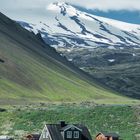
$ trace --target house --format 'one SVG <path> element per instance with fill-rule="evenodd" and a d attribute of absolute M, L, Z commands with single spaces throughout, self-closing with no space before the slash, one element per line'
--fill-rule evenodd
<path fill-rule="evenodd" d="M 40 136 L 40 134 L 30 134 L 26 136 L 25 139 L 26 140 L 39 140 Z"/>
<path fill-rule="evenodd" d="M 101 132 L 96 136 L 96 140 L 119 140 L 119 135 L 115 133 L 105 133 Z"/>
<path fill-rule="evenodd" d="M 46 124 L 43 130 L 39 140 L 92 140 L 92 139 L 88 130 L 86 126 L 77 124 L 67 124 L 63 121 L 61 121 L 60 124 Z"/>

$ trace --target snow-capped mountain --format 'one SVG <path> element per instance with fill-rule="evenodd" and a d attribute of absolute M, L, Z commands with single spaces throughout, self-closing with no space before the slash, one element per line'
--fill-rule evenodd
<path fill-rule="evenodd" d="M 21 25 L 25 28 L 30 31 L 32 31 L 35 33 L 41 33 L 43 39 L 53 47 L 70 48 L 84 47 L 91 48 L 95 48 L 99 46 L 112 48 L 119 47 L 122 49 L 124 47 L 136 47 L 136 48 L 140 46 L 140 25 L 136 25 L 122 22 L 97 16 L 84 12 L 80 11 L 74 7 L 66 3 L 61 3 L 55 2 L 57 3 L 53 3 L 46 7 L 46 11 L 45 16 L 39 19 L 34 20 L 34 22 L 30 21 L 19 21 Z"/>

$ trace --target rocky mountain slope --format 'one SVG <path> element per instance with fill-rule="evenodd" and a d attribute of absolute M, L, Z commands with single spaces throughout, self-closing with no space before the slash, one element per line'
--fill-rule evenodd
<path fill-rule="evenodd" d="M 140 67 L 140 50 L 130 49 L 122 49 L 124 50 L 116 49 L 115 50 L 104 48 L 97 48 L 93 50 L 92 49 L 88 50 L 89 49 L 76 50 L 70 51 L 72 52 L 64 51 L 63 54 L 76 65 L 83 70 L 90 73 L 92 75 L 99 81 L 105 85 L 114 89 L 130 97 L 136 98 L 140 99 L 140 71 L 139 73 Z"/>
<path fill-rule="evenodd" d="M 118 102 L 118 103 L 125 102 L 131 102 L 132 100 L 122 96 L 118 95 L 112 91 L 100 85 L 90 76 L 76 67 L 65 59 L 65 58 L 61 56 L 52 48 L 44 43 L 42 39 L 39 34 L 35 35 L 24 29 L 21 26 L 0 13 L 0 98 L 0 104 L 14 104 L 30 102 L 47 102 L 45 101 L 51 102 L 51 101 L 55 102 L 59 101 L 66 102 L 78 102 L 90 100 L 100 103 L 100 102 L 104 102 L 108 103 L 113 102 L 113 103 Z"/>
<path fill-rule="evenodd" d="M 131 97 L 140 98 L 140 85 L 139 87 L 140 79 L 139 73 L 140 65 L 140 54 L 139 56 L 140 48 L 140 25 L 136 25 L 122 22 L 97 16 L 86 13 L 81 11 L 70 5 L 66 3 L 59 3 L 55 2 L 46 7 L 46 13 L 38 19 L 31 19 L 27 21 L 18 22 L 25 28 L 37 34 L 39 32 L 44 40 L 46 42 L 57 49 L 62 55 L 67 57 L 69 61 L 71 61 L 80 68 L 88 72 L 94 76 L 99 81 L 105 85 L 119 91 L 120 92 Z"/>
<path fill-rule="evenodd" d="M 87 48 L 106 47 L 131 47 L 129 46 L 138 47 L 140 44 L 140 25 L 135 25 L 114 20 L 96 16 L 91 14 L 80 11 L 72 6 L 66 3 L 62 3 L 56 2 L 57 3 L 53 3 L 46 7 L 46 11 L 45 16 L 39 19 L 30 19 L 30 21 L 26 22 L 27 21 L 20 22 L 21 25 L 27 29 L 36 33 L 39 32 L 41 33 L 44 40 L 48 43 L 54 47 L 75 48 L 83 47 Z"/>

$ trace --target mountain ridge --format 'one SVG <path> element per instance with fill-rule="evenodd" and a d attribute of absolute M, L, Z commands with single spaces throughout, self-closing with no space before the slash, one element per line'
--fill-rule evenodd
<path fill-rule="evenodd" d="M 26 21 L 22 22 L 19 22 L 23 27 L 30 31 L 32 31 L 35 33 L 40 32 L 42 35 L 43 39 L 51 45 L 51 46 L 59 48 L 63 47 L 63 48 L 82 47 L 90 48 L 99 47 L 106 47 L 110 46 L 119 47 L 130 47 L 128 46 L 139 48 L 140 42 L 140 25 L 134 25 L 132 24 L 105 18 L 93 15 L 80 11 L 67 3 L 62 3 L 56 2 L 58 3 L 53 3 L 47 6 L 46 9 L 46 17 L 43 18 L 35 21 L 33 24 L 31 18 L 30 21 L 32 23 L 27 23 Z"/>

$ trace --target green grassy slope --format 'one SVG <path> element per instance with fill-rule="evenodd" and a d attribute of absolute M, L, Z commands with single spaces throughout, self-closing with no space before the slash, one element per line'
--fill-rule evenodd
<path fill-rule="evenodd" d="M 124 106 L 95 106 L 91 104 L 84 105 L 82 104 L 80 105 L 64 104 L 62 105 L 56 105 L 38 106 L 40 107 L 32 106 L 31 108 L 27 107 L 20 109 L 22 107 L 18 107 L 5 112 L 0 112 L 0 133 L 1 135 L 6 134 L 12 135 L 13 136 L 17 134 L 17 139 L 19 139 L 19 136 L 24 137 L 22 136 L 28 133 L 40 133 L 43 128 L 45 123 L 58 123 L 58 121 L 63 120 L 70 123 L 81 123 L 86 125 L 89 129 L 93 139 L 94 139 L 96 134 L 97 134 L 101 131 L 108 132 L 115 132 L 119 134 L 123 140 L 135 140 L 135 136 L 139 134 L 140 134 L 138 115 L 136 115 L 136 112 L 140 112 L 134 108 L 136 107 Z"/>
<path fill-rule="evenodd" d="M 1 58 L 0 65 L 0 103 L 2 104 L 24 102 L 30 102 L 53 101 L 66 101 L 64 102 L 76 101 L 95 100 L 96 102 L 115 103 L 129 103 L 133 101 L 124 97 L 113 94 L 113 92 L 106 89 L 97 85 L 89 76 L 71 64 L 67 62 L 64 58 L 60 57 L 54 50 L 46 45 L 39 36 L 35 36 L 34 34 L 27 31 L 19 26 L 18 24 L 7 18 L 4 15 L 0 14 L 0 60 Z"/>

